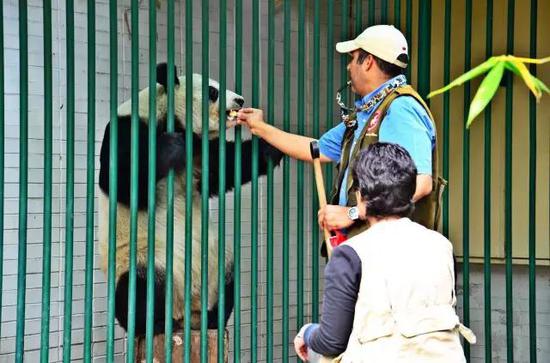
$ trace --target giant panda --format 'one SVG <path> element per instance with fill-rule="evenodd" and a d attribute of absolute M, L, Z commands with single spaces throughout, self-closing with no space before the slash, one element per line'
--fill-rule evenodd
<path fill-rule="evenodd" d="M 166 178 L 170 169 L 175 169 L 174 199 L 173 306 L 173 317 L 174 329 L 181 328 L 183 323 L 184 302 L 185 210 L 185 96 L 185 76 L 175 77 L 175 133 L 166 132 L 167 110 L 167 64 L 157 64 L 156 103 L 157 107 L 156 194 L 154 335 L 164 333 L 165 322 L 166 228 Z M 120 325 L 127 331 L 128 318 L 130 187 L 131 99 L 118 107 L 118 158 L 116 274 L 115 315 Z M 139 91 L 139 148 L 137 266 L 135 335 L 144 336 L 146 327 L 146 300 L 148 205 L 148 142 L 149 88 Z M 201 175 L 202 75 L 193 74 L 193 166 L 192 251 L 191 326 L 194 330 L 200 328 L 201 216 Z M 105 129 L 100 152 L 99 192 L 99 238 L 101 268 L 106 274 L 108 267 L 109 191 L 110 122 Z M 219 85 L 215 80 L 209 80 L 209 197 L 216 197 L 218 190 L 219 127 L 226 127 L 228 116 L 220 118 L 218 101 L 219 97 Z M 218 328 L 218 252 L 217 229 L 211 226 L 208 232 L 208 328 Z M 233 284 L 233 243 L 227 241 L 225 255 L 226 294 L 225 313 L 225 325 L 234 307 Z M 260 139 L 259 174 L 265 175 L 269 158 L 278 166 L 282 157 L 281 153 Z M 251 181 L 252 146 L 251 140 L 243 140 L 242 145 L 242 184 Z M 234 188 L 234 142 L 226 142 L 226 192 Z M 242 107 L 245 98 L 228 90 L 226 94 L 226 106 L 227 110 Z"/>

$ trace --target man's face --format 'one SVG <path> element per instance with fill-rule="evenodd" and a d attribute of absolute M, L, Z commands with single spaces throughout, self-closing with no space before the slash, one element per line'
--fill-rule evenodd
<path fill-rule="evenodd" d="M 360 53 L 359 49 L 348 54 L 352 57 L 347 66 L 347 68 L 351 82 L 351 87 L 353 92 L 361 96 L 365 96 L 368 92 L 366 88 L 367 82 L 370 66 L 373 61 L 372 56 L 368 56 L 364 59 L 362 63 L 358 63 L 358 60 Z"/>

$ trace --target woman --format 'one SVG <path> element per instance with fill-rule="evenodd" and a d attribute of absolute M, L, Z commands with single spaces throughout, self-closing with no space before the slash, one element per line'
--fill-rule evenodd
<path fill-rule="evenodd" d="M 369 229 L 336 248 L 325 270 L 325 286 L 321 324 L 307 324 L 300 330 L 294 341 L 296 351 L 301 360 L 318 361 L 323 357 L 334 357 L 335 362 L 466 362 L 458 334 L 462 335 L 471 343 L 475 343 L 475 335 L 460 323 L 455 311 L 454 271 L 453 266 L 452 245 L 445 237 L 408 219 L 414 208 L 412 200 L 416 185 L 416 168 L 408 152 L 399 145 L 387 143 L 374 143 L 359 154 L 352 169 L 352 175 L 360 207 L 365 214 Z"/>

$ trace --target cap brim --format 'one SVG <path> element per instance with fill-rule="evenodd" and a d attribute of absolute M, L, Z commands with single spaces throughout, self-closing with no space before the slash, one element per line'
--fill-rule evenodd
<path fill-rule="evenodd" d="M 337 43 L 336 46 L 336 51 L 340 53 L 349 53 L 354 51 L 360 48 L 360 46 L 354 41 L 356 40 L 349 40 L 351 41 L 346 41 Z"/>

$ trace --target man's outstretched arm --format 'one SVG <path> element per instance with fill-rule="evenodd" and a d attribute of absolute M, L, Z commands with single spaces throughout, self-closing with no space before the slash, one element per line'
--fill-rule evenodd
<path fill-rule="evenodd" d="M 248 108 L 244 108 L 239 111 L 237 118 L 237 124 L 245 126 L 249 128 L 252 134 L 261 138 L 290 157 L 300 160 L 311 162 L 312 160 L 310 152 L 310 142 L 316 139 L 286 132 L 275 127 L 265 122 L 263 116 L 263 111 L 258 109 Z M 321 162 L 331 162 L 331 159 L 321 153 L 320 158 Z"/>

